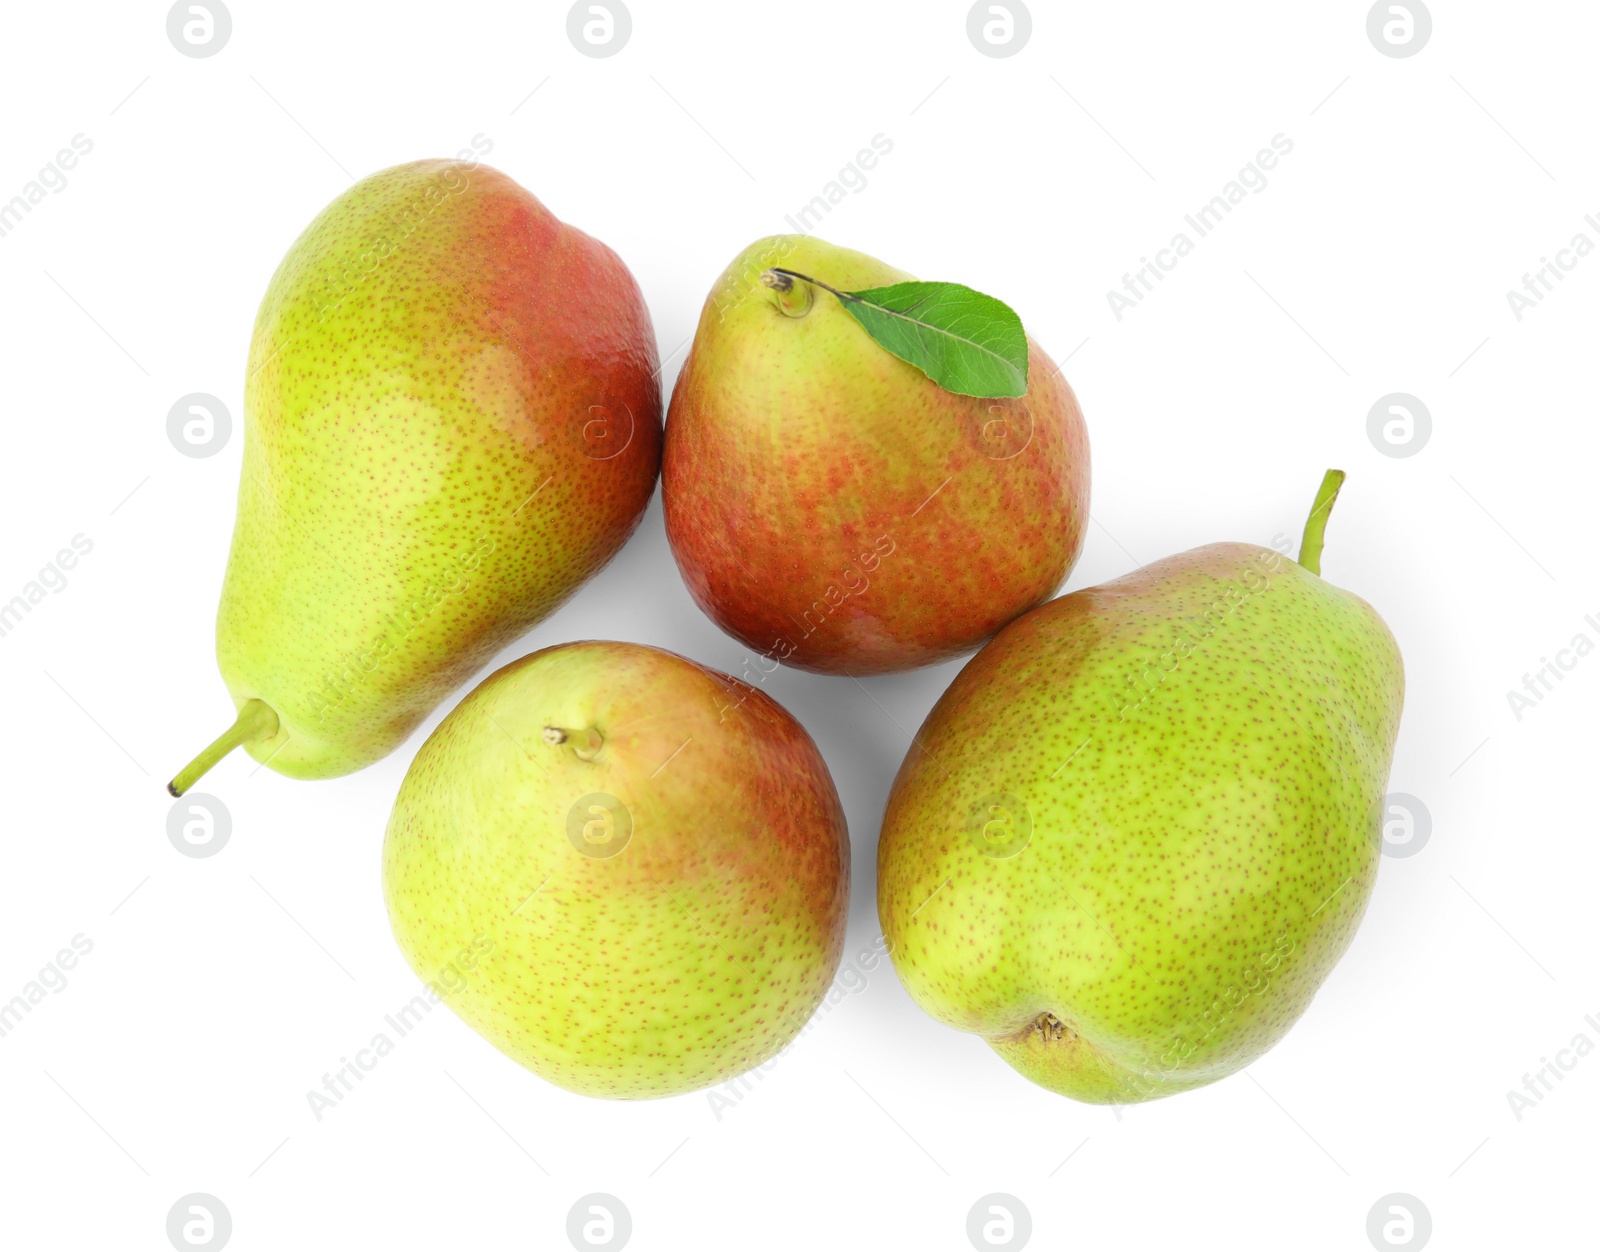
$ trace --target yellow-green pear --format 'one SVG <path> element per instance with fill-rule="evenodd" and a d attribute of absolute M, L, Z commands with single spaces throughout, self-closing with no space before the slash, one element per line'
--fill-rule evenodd
<path fill-rule="evenodd" d="M 924 722 L 891 790 L 879 847 L 878 908 L 890 955 L 912 998 L 939 1021 L 979 1035 L 1026 1078 L 1085 1102 L 1128 1103 L 1211 1083 L 1248 1065 L 1284 1036 L 1348 945 L 1368 901 L 1379 861 L 1381 812 L 1403 700 L 1402 662 L 1393 637 L 1370 605 L 1319 576 L 1324 523 L 1343 474 L 1330 472 L 1311 512 L 1298 561 L 1250 544 L 1214 544 L 1159 561 L 1121 579 L 1049 602 L 1008 626 L 964 668 Z"/>
<path fill-rule="evenodd" d="M 481 164 L 421 160 L 370 176 L 333 201 L 294 243 L 274 274 L 256 319 L 246 381 L 244 445 L 236 525 L 216 625 L 217 660 L 238 714 L 235 724 L 168 785 L 176 796 L 236 745 L 291 778 L 326 778 L 359 769 L 391 752 L 451 690 L 551 611 L 610 559 L 634 529 L 650 497 L 659 465 L 661 408 L 653 330 L 639 290 L 623 262 L 606 246 L 560 221 L 510 178 Z"/>
<path fill-rule="evenodd" d="M 665 651 L 636 644 L 585 641 L 546 649 L 496 671 L 448 715 L 417 753 L 396 801 L 383 851 L 384 888 L 395 938 L 412 968 L 457 1015 L 510 1057 L 555 1084 L 585 1094 L 625 1099 L 672 1095 L 723 1082 L 772 1058 L 795 1037 L 821 1001 L 839 964 L 846 918 L 849 857 L 844 816 L 825 763 L 801 725 L 774 701 L 743 683 Z"/>

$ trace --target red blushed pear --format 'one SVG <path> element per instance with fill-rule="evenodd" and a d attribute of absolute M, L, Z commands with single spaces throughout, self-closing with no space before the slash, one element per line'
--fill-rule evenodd
<path fill-rule="evenodd" d="M 673 553 L 695 601 L 721 628 L 764 655 L 807 670 L 858 675 L 909 669 L 963 654 L 1057 591 L 1079 555 L 1088 518 L 1089 456 L 1086 430 L 1074 394 L 1044 352 L 1028 340 L 1026 394 L 1016 398 L 978 398 L 943 389 L 917 367 L 886 350 L 829 290 L 853 292 L 911 281 L 908 275 L 863 255 L 803 235 L 759 240 L 732 262 L 711 291 L 670 405 L 663 462 L 664 515 Z"/>
<path fill-rule="evenodd" d="M 384 888 L 394 934 L 412 968 L 456 1014 L 514 1060 L 569 1091 L 612 1098 L 663 1097 L 725 1082 L 772 1058 L 797 1035 L 828 989 L 841 955 L 847 912 L 849 856 L 844 816 L 826 766 L 806 731 L 779 705 L 747 685 L 663 650 L 627 643 L 581 642 L 543 650 L 495 672 L 449 714 L 417 753 L 397 799 L 383 851 Z"/>
<path fill-rule="evenodd" d="M 608 247 L 562 222 L 513 180 L 486 166 L 435 160 L 397 166 L 359 182 L 328 206 L 292 245 L 270 283 L 256 319 L 246 382 L 244 444 L 236 526 L 216 624 L 217 659 L 239 719 L 169 785 L 178 795 L 236 745 L 291 778 L 326 778 L 359 769 L 391 752 L 439 702 L 506 645 L 544 618 L 611 558 L 636 526 L 652 491 L 659 464 L 661 408 L 653 330 L 638 288 L 623 262 Z"/>

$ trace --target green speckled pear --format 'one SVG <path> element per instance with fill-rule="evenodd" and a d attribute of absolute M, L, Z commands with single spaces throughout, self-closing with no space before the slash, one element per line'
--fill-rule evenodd
<path fill-rule="evenodd" d="M 644 512 L 660 465 L 661 411 L 655 338 L 640 292 L 625 265 L 608 247 L 558 220 L 511 178 L 476 162 L 434 160 L 401 165 L 364 179 L 329 205 L 295 241 L 272 278 L 255 322 L 245 394 L 245 436 L 236 525 L 215 628 L 218 664 L 238 712 L 237 722 L 168 785 L 177 796 L 236 745 L 291 778 L 327 778 L 360 769 L 394 750 L 433 708 L 501 649 L 551 612 L 620 548 Z"/>
<path fill-rule="evenodd" d="M 878 852 L 878 908 L 890 955 L 913 999 L 940 1022 L 977 1034 L 1024 1076 L 1053 1091 L 1093 1103 L 1134 1103 L 1211 1083 L 1250 1064 L 1285 1035 L 1347 946 L 1367 905 L 1380 857 L 1382 807 L 1403 698 L 1402 662 L 1394 638 L 1370 605 L 1320 578 L 1323 526 L 1344 474 L 1330 470 L 1308 520 L 1299 563 L 1250 544 L 1216 544 L 1171 557 L 1115 581 L 1054 600 L 1008 626 L 965 667 L 928 716 L 891 789 Z"/>
<path fill-rule="evenodd" d="M 843 813 L 822 756 L 799 723 L 763 693 L 676 655 L 637 644 L 590 641 L 546 649 L 499 669 L 453 710 L 417 753 L 397 799 L 382 852 L 384 888 L 393 932 L 412 969 L 449 1008 L 506 1054 L 553 1083 L 583 1094 L 628 1099 L 677 1094 L 720 1083 L 767 1061 L 795 1037 L 826 994 L 842 954 L 850 857 Z"/>

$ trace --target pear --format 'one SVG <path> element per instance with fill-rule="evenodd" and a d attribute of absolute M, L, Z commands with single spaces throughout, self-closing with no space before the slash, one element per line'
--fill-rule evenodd
<path fill-rule="evenodd" d="M 384 892 L 398 945 L 430 993 L 510 1057 L 553 1083 L 579 1093 L 616 1098 L 664 1097 L 723 1082 L 770 1059 L 797 1034 L 825 994 L 840 961 L 846 920 L 849 860 L 845 819 L 826 765 L 801 724 L 761 692 L 677 655 L 635 643 L 581 642 L 545 649 L 496 671 L 447 716 L 419 751 L 399 792 L 383 849 Z"/>
<path fill-rule="evenodd" d="M 1287 1033 L 1352 938 L 1373 886 L 1379 855 L 1382 805 L 1404 695 L 1401 658 L 1392 635 L 1369 604 L 1320 578 L 1323 525 L 1343 475 L 1332 471 L 1317 495 L 1297 564 L 1271 550 L 1234 542 L 1198 548 L 1049 603 L 1010 625 L 968 663 L 930 713 L 892 786 L 879 846 L 878 908 L 890 955 L 911 997 L 938 1021 L 979 1035 L 1013 1067 L 1040 1086 L 1085 1102 L 1128 1104 L 1208 1084 L 1250 1064 Z"/>
<path fill-rule="evenodd" d="M 254 325 L 245 396 L 245 437 L 236 526 L 216 624 L 216 658 L 238 714 L 235 725 L 168 785 L 175 796 L 241 742 L 254 758 L 293 778 L 327 778 L 359 769 L 391 752 L 450 691 L 556 607 L 611 558 L 635 528 L 652 492 L 659 463 L 661 407 L 653 330 L 639 290 L 623 262 L 606 246 L 560 221 L 510 178 L 486 166 L 428 159 L 373 174 L 333 201 L 292 245 L 271 281 Z"/>
<path fill-rule="evenodd" d="M 1030 339 L 1027 395 L 1019 399 L 977 399 L 943 390 L 918 368 L 884 350 L 837 300 L 773 274 L 781 266 L 846 292 L 906 282 L 911 277 L 868 256 L 802 235 L 760 239 L 731 262 L 705 301 L 695 338 L 671 399 L 663 459 L 663 504 L 671 548 L 692 596 L 719 627 L 769 659 L 824 673 L 880 673 L 926 665 L 971 651 L 1006 623 L 1055 594 L 1079 555 L 1088 518 L 1089 466 L 1087 434 L 1077 400 L 1053 363 Z"/>

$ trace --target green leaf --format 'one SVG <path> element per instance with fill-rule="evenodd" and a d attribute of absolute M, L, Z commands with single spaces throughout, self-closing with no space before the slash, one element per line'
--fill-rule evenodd
<path fill-rule="evenodd" d="M 983 398 L 1022 397 L 1027 391 L 1028 352 L 1026 335 L 1019 316 L 1004 302 L 960 284 L 936 282 L 908 282 L 855 292 L 835 292 L 845 307 L 883 348 L 921 370 L 941 388 L 959 394 Z"/>

